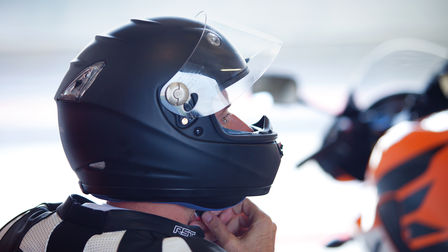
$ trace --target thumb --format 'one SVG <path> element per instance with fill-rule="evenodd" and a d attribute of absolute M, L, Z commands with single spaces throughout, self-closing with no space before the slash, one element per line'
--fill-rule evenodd
<path fill-rule="evenodd" d="M 214 215 L 209 212 L 205 212 L 202 216 L 202 220 L 212 234 L 216 237 L 217 241 L 217 243 L 223 247 L 224 249 L 229 248 L 232 244 L 237 238 L 230 232 L 229 232 L 224 224 L 218 217 Z"/>

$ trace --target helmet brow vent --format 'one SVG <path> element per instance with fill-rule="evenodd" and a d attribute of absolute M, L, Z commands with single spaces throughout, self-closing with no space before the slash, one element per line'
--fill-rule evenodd
<path fill-rule="evenodd" d="M 59 96 L 57 100 L 77 101 L 81 98 L 94 82 L 98 75 L 102 70 L 106 64 L 103 62 L 98 62 L 84 69 L 67 87 Z"/>
<path fill-rule="evenodd" d="M 138 24 L 145 25 L 160 25 L 160 23 L 156 21 L 152 20 L 138 19 L 131 19 L 131 23 L 132 22 L 138 25 Z"/>

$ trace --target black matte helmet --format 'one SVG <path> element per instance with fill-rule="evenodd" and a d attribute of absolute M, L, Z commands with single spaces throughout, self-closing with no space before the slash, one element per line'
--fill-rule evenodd
<path fill-rule="evenodd" d="M 241 132 L 223 128 L 215 117 L 215 113 L 229 106 L 233 98 L 248 88 L 262 75 L 278 52 L 281 44 L 277 40 L 248 33 L 242 47 L 230 43 L 233 34 L 239 39 L 245 36 L 240 30 L 218 29 L 202 22 L 179 18 L 156 18 L 148 20 L 136 20 L 105 35 L 98 35 L 72 62 L 55 96 L 57 102 L 60 134 L 66 155 L 72 168 L 77 174 L 82 191 L 103 199 L 121 201 L 171 202 L 189 205 L 197 209 L 217 209 L 229 207 L 252 195 L 267 194 L 277 172 L 282 154 L 266 116 L 252 126 L 255 132 Z"/>

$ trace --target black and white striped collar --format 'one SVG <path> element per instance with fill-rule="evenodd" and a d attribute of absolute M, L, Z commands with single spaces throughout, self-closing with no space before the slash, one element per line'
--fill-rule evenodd
<path fill-rule="evenodd" d="M 100 232 L 110 232 L 122 230 L 146 230 L 161 233 L 167 236 L 177 236 L 186 238 L 193 237 L 204 238 L 204 233 L 198 226 L 188 226 L 166 218 L 155 215 L 140 212 L 131 210 L 113 209 L 104 211 L 82 206 L 85 203 L 93 203 L 93 202 L 81 196 L 73 194 L 68 197 L 66 201 L 57 208 L 58 215 L 65 221 L 81 224 L 96 229 Z"/>

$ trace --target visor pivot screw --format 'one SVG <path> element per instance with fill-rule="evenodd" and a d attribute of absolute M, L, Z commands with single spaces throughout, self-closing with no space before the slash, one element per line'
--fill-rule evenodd
<path fill-rule="evenodd" d="M 190 121 L 186 118 L 182 118 L 182 119 L 181 121 L 182 125 L 187 125 L 189 122 Z"/>
<path fill-rule="evenodd" d="M 207 32 L 206 38 L 210 44 L 217 47 L 221 45 L 221 40 L 215 33 L 209 32 L 208 34 Z"/>
<path fill-rule="evenodd" d="M 203 133 L 203 129 L 200 127 L 198 127 L 194 129 L 194 135 L 199 136 L 201 136 Z"/>
<path fill-rule="evenodd" d="M 180 82 L 173 82 L 168 85 L 168 86 L 165 91 L 165 95 L 166 99 L 171 105 L 178 106 L 185 104 L 189 97 L 189 91 L 187 87 L 184 83 Z"/>

